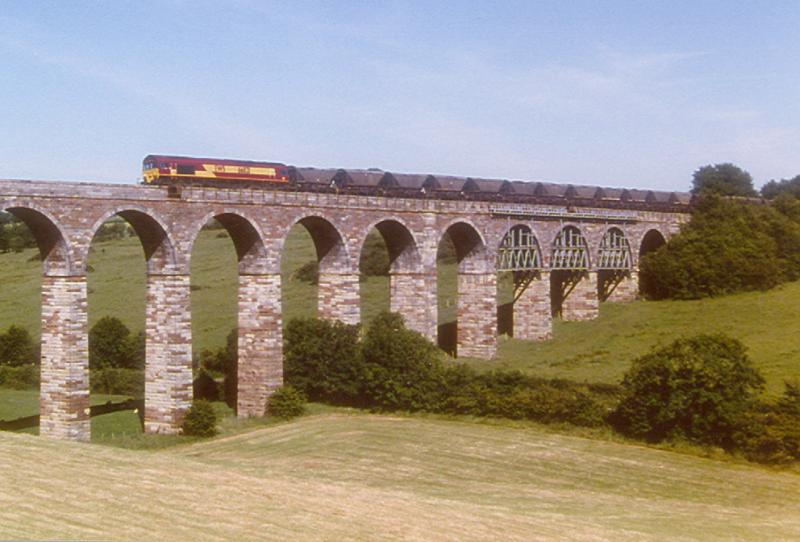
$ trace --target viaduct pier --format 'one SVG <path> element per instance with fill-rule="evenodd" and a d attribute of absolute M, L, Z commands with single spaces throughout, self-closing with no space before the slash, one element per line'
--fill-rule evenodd
<path fill-rule="evenodd" d="M 231 234 L 238 258 L 238 416 L 262 415 L 270 392 L 283 382 L 280 260 L 289 229 L 299 224 L 309 230 L 319 260 L 318 315 L 354 324 L 360 320 L 359 260 L 366 235 L 374 228 L 383 236 L 390 254 L 390 309 L 403 315 L 408 326 L 435 341 L 437 333 L 437 252 L 443 236 L 449 236 L 455 246 L 458 263 L 457 343 L 459 355 L 492 359 L 497 347 L 497 274 L 514 274 L 513 336 L 528 340 L 550 339 L 553 316 L 572 321 L 595 318 L 601 300 L 631 300 L 638 292 L 637 270 L 640 255 L 663 244 L 689 216 L 689 194 L 482 179 L 393 174 L 374 170 L 349 171 L 293 168 L 298 183 L 277 190 L 271 187 L 233 188 L 195 185 L 153 186 L 14 180 L 0 180 L 0 207 L 30 226 L 42 254 L 42 273 L 40 434 L 61 439 L 86 440 L 90 437 L 87 294 L 87 259 L 92 238 L 104 222 L 116 216 L 127 220 L 142 242 L 147 266 L 145 398 L 145 431 L 157 433 L 176 433 L 192 400 L 192 365 L 189 267 L 193 244 L 202 226 L 214 218 Z"/>

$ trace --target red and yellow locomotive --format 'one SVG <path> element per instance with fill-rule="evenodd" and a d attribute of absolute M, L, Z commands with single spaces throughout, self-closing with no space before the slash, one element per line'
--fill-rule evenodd
<path fill-rule="evenodd" d="M 285 164 L 277 163 L 236 160 L 154 155 L 147 155 L 143 161 L 143 180 L 145 184 L 161 184 L 172 183 L 176 181 L 212 181 L 216 184 L 251 182 L 289 183 L 289 169 Z"/>

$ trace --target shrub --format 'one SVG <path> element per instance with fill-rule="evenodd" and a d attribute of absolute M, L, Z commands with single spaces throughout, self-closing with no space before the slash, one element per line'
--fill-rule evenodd
<path fill-rule="evenodd" d="M 364 395 L 368 405 L 379 409 L 392 410 L 437 410 L 441 402 L 444 382 L 444 371 L 440 351 L 419 333 L 405 328 L 402 317 L 398 314 L 385 312 L 375 318 L 368 329 L 361 346 L 361 353 L 363 361 Z"/>
<path fill-rule="evenodd" d="M 0 366 L 0 385 L 14 389 L 32 389 L 39 387 L 40 377 L 40 371 L 39 366 L 32 364 L 27 364 L 18 366 Z"/>
<path fill-rule="evenodd" d="M 776 403 L 763 403 L 758 405 L 741 419 L 736 439 L 737 448 L 750 460 L 766 463 L 789 463 L 800 459 L 800 386 L 796 383 L 786 383 L 783 396 Z"/>
<path fill-rule="evenodd" d="M 214 436 L 217 432 L 216 426 L 217 422 L 217 415 L 211 403 L 207 400 L 200 399 L 193 401 L 192 405 L 186 414 L 182 426 L 183 434 L 188 436 L 209 437 Z"/>
<path fill-rule="evenodd" d="M 665 347 L 656 349 L 635 360 L 623 380 L 623 397 L 610 418 L 612 425 L 624 434 L 654 442 L 677 438 L 683 438 L 694 442 L 720 446 L 728 450 L 734 448 L 734 437 L 741 419 L 751 407 L 754 395 L 763 388 L 763 379 L 753 366 L 741 342 L 723 335 L 699 335 L 692 338 L 678 340 Z"/>
<path fill-rule="evenodd" d="M 144 396 L 144 371 L 138 369 L 134 369 L 107 367 L 107 368 L 92 370 L 90 374 L 90 386 L 92 392 L 97 393 L 120 395 L 127 395 L 139 398 Z"/>
<path fill-rule="evenodd" d="M 306 410 L 305 404 L 306 398 L 301 392 L 290 386 L 281 386 L 269 397 L 267 405 L 267 415 L 286 420 L 303 415 Z"/>
<path fill-rule="evenodd" d="M 37 347 L 29 333 L 26 329 L 12 324 L 5 333 L 0 334 L 0 364 L 12 366 L 19 366 L 31 364 L 34 365 L 39 362 L 39 355 Z"/>
<path fill-rule="evenodd" d="M 361 383 L 363 376 L 363 367 L 358 352 L 359 327 L 315 318 L 301 318 L 291 320 L 284 332 L 284 357 L 285 381 L 313 401 L 324 401 L 336 404 L 358 404 L 362 398 Z"/>
<path fill-rule="evenodd" d="M 144 334 L 132 335 L 122 321 L 115 317 L 105 316 L 98 321 L 91 329 L 89 333 L 89 356 L 90 368 L 97 369 L 111 367 L 115 368 L 142 369 L 144 365 Z"/>
<path fill-rule="evenodd" d="M 212 376 L 204 369 L 198 369 L 197 375 L 193 381 L 193 395 L 195 398 L 202 399 L 209 401 L 218 401 L 220 397 L 219 386 Z"/>
<path fill-rule="evenodd" d="M 706 195 L 700 199 L 689 223 L 665 245 L 654 252 L 644 255 L 640 261 L 640 288 L 646 296 L 653 299 L 690 299 L 720 295 L 748 290 L 768 289 L 780 283 L 797 278 L 800 267 L 800 225 L 771 205 L 759 205 Z"/>

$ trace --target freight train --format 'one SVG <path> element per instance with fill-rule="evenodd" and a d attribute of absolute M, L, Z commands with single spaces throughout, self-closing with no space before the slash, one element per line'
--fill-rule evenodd
<path fill-rule="evenodd" d="M 167 185 L 170 197 L 181 197 L 182 187 L 195 186 L 218 188 L 265 188 L 271 190 L 280 190 L 410 198 L 430 198 L 446 200 L 473 200 L 506 203 L 541 204 L 624 209 L 675 210 L 691 205 L 691 195 L 686 193 L 614 188 L 580 185 L 470 178 L 450 176 L 393 173 L 376 169 L 359 170 L 327 169 L 291 166 L 281 163 L 158 155 L 147 155 L 143 161 L 143 181 L 146 185 Z"/>

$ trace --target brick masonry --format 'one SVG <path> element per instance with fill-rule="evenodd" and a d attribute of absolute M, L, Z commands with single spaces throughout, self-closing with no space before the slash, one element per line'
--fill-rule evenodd
<path fill-rule="evenodd" d="M 146 327 L 145 410 L 145 431 L 149 433 L 175 434 L 179 432 L 185 414 L 191 404 L 193 392 L 192 387 L 191 316 L 190 305 L 190 275 L 149 275 L 147 281 Z"/>
<path fill-rule="evenodd" d="M 358 324 L 360 320 L 360 290 L 359 275 L 355 273 L 342 273 L 320 272 L 318 286 L 318 314 L 322 318 L 340 321 L 347 324 Z"/>
<path fill-rule="evenodd" d="M 612 285 L 612 288 L 604 301 L 617 302 L 629 302 L 635 300 L 638 295 L 639 286 L 638 281 L 638 273 L 634 270 L 617 279 Z"/>
<path fill-rule="evenodd" d="M 67 440 L 90 441 L 88 348 L 87 289 L 85 277 L 56 277 L 44 276 L 42 282 L 42 323 L 40 409 L 40 435 Z"/>
<path fill-rule="evenodd" d="M 540 276 L 532 281 L 514 304 L 513 311 L 513 337 L 522 340 L 542 341 L 552 338 L 552 317 L 550 295 L 550 279 L 549 272 L 540 272 Z"/>
<path fill-rule="evenodd" d="M 433 342 L 436 342 L 437 334 L 437 316 L 436 275 L 421 273 L 390 273 L 390 310 L 403 316 L 408 328 L 419 332 Z"/>
<path fill-rule="evenodd" d="M 580 321 L 593 319 L 597 317 L 599 309 L 599 303 L 597 279 L 597 272 L 585 272 L 574 285 L 571 290 L 562 302 L 561 314 L 563 321 Z"/>
<path fill-rule="evenodd" d="M 268 395 L 283 383 L 282 327 L 281 308 L 281 277 L 278 273 L 267 275 L 241 275 L 239 281 L 238 350 L 238 374 L 237 415 L 241 417 L 260 416 L 264 414 Z"/>
<path fill-rule="evenodd" d="M 493 256 L 507 231 L 520 224 L 529 227 L 538 241 L 545 270 L 541 282 L 534 282 L 515 308 L 516 335 L 538 341 L 550 337 L 546 273 L 554 240 L 563 226 L 577 226 L 586 239 L 593 263 L 602 238 L 611 226 L 600 220 L 509 219 L 493 216 L 486 201 L 407 199 L 321 193 L 235 189 L 184 188 L 179 198 L 169 196 L 166 187 L 80 183 L 0 180 L 0 209 L 10 210 L 31 227 L 43 252 L 41 434 L 64 439 L 85 440 L 89 439 L 86 295 L 86 261 L 94 233 L 109 218 L 120 215 L 132 225 L 143 244 L 148 271 L 146 342 L 146 431 L 175 434 L 192 399 L 191 320 L 189 308 L 189 270 L 193 243 L 202 226 L 216 216 L 233 237 L 239 259 L 240 285 L 239 301 L 240 349 L 239 414 L 245 416 L 261 414 L 270 391 L 281 382 L 280 262 L 285 238 L 292 227 L 300 223 L 310 231 L 320 259 L 319 315 L 352 323 L 360 321 L 358 263 L 364 239 L 373 226 L 384 235 L 394 259 L 391 274 L 391 308 L 403 314 L 409 327 L 433 339 L 437 334 L 436 271 L 437 250 L 443 236 L 451 231 L 459 252 L 458 354 L 489 359 L 496 355 L 496 273 L 493 267 Z M 666 238 L 677 231 L 688 214 L 637 210 L 633 219 L 618 225 L 632 246 L 633 271 L 630 283 L 620 283 L 611 299 L 628 299 L 636 291 L 635 270 L 643 237 L 654 230 Z M 564 300 L 564 319 L 595 317 L 598 303 L 596 271 L 590 267 L 588 277 Z"/>
<path fill-rule="evenodd" d="M 496 273 L 461 273 L 458 277 L 458 326 L 457 333 L 458 343 L 457 352 L 459 356 L 492 359 L 496 356 L 497 340 L 496 309 L 497 286 Z"/>

